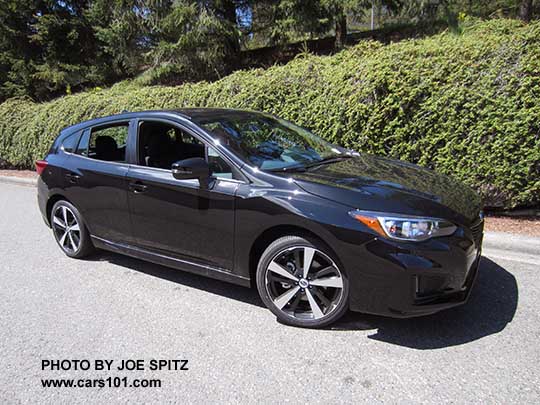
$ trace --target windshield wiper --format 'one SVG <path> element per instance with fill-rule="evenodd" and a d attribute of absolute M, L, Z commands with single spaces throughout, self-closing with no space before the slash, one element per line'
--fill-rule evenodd
<path fill-rule="evenodd" d="M 326 158 L 323 159 L 304 166 L 307 169 L 319 166 L 338 162 L 344 160 L 352 158 L 354 156 L 347 155 L 344 155 L 340 156 L 334 156 Z"/>
<path fill-rule="evenodd" d="M 341 161 L 347 159 L 354 157 L 350 155 L 342 155 L 340 156 L 334 156 L 326 158 L 307 164 L 301 164 L 288 166 L 272 169 L 267 169 L 267 171 L 272 172 L 304 172 L 308 169 L 322 165 L 329 164 Z"/>
<path fill-rule="evenodd" d="M 287 166 L 279 168 L 271 169 L 267 169 L 267 171 L 272 172 L 298 172 L 305 172 L 306 170 L 306 166 L 302 165 L 294 165 L 290 166 Z"/>

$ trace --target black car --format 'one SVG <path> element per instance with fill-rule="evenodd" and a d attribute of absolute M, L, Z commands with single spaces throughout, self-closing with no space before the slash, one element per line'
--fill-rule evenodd
<path fill-rule="evenodd" d="M 424 315 L 465 303 L 470 293 L 480 259 L 483 228 L 480 200 L 473 191 L 450 178 L 408 163 L 359 153 L 326 142 L 305 129 L 268 114 L 226 109 L 186 109 L 175 111 L 132 112 L 88 121 L 64 129 L 58 136 L 45 159 L 37 162 L 39 208 L 62 250 L 70 257 L 82 258 L 96 247 L 245 286 L 256 286 L 265 305 L 284 323 L 308 327 L 321 327 L 337 320 L 348 310 L 399 317 Z"/>

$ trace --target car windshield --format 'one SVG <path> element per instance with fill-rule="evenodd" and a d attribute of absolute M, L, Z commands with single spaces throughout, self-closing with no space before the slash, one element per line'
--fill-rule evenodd
<path fill-rule="evenodd" d="M 329 143 L 305 129 L 284 120 L 263 114 L 232 114 L 226 116 L 212 117 L 206 117 L 198 122 L 201 126 L 214 135 L 217 140 L 229 146 L 243 158 L 255 166 L 263 170 L 275 171 L 296 168 L 302 168 L 332 158 L 342 156 L 344 150 Z"/>

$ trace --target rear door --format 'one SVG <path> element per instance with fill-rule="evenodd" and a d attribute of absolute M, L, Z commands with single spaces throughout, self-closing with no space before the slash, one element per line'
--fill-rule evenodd
<path fill-rule="evenodd" d="M 130 167 L 127 177 L 130 189 L 128 198 L 131 213 L 133 233 L 137 245 L 145 249 L 197 263 L 227 270 L 232 269 L 233 259 L 235 193 L 240 183 L 233 179 L 233 175 L 227 163 L 213 165 L 219 170 L 218 177 L 213 178 L 208 189 L 201 188 L 197 180 L 178 180 L 174 178 L 170 168 L 165 168 L 163 156 L 145 156 L 139 152 L 137 164 Z M 191 157 L 208 157 L 208 147 L 192 132 L 179 124 L 163 121 L 171 127 L 171 131 L 159 130 L 152 120 L 141 120 L 138 124 L 139 135 L 143 132 L 145 123 L 153 130 L 141 137 L 151 143 L 150 137 L 163 132 L 172 134 L 168 148 L 161 148 L 168 156 L 166 161 L 171 162 Z M 151 150 L 141 143 L 137 146 L 139 151 Z M 160 163 L 161 167 L 152 167 L 152 161 Z M 219 162 L 218 155 L 210 158 Z M 170 151 L 177 151 L 175 155 L 171 155 Z M 215 150 L 211 154 L 216 155 Z"/>
<path fill-rule="evenodd" d="M 130 241 L 132 236 L 127 197 L 128 187 L 126 176 L 128 171 L 127 152 L 131 120 L 123 120 L 96 126 L 84 130 L 77 148 L 67 161 L 67 170 L 65 174 L 66 194 L 73 204 L 78 207 L 92 236 L 115 242 Z"/>

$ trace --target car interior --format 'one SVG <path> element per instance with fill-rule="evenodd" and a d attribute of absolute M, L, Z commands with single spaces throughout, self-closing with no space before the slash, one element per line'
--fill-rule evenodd
<path fill-rule="evenodd" d="M 212 176 L 222 178 L 233 179 L 233 172 L 229 164 L 224 161 L 214 148 L 209 147 L 207 151 L 205 145 L 195 137 L 175 126 L 160 122 L 148 121 L 139 123 L 138 165 L 170 170 L 173 163 L 185 159 L 197 157 L 207 159 Z M 128 125 L 123 124 L 93 129 L 89 135 L 84 135 L 78 145 L 76 153 L 85 156 L 98 160 L 116 162 L 126 162 L 126 145 L 128 133 Z M 65 145 L 71 150 L 73 146 Z"/>
<path fill-rule="evenodd" d="M 146 121 L 139 124 L 139 141 L 138 156 L 139 164 L 143 166 L 154 167 L 164 169 L 171 169 L 172 164 L 178 161 L 195 157 L 206 158 L 206 149 L 203 143 L 191 135 L 177 127 L 159 122 Z M 230 167 L 217 153 L 213 148 L 208 148 L 208 154 L 207 158 L 212 176 L 223 178 L 233 178 L 232 171 Z"/>
<path fill-rule="evenodd" d="M 166 169 L 170 169 L 173 163 L 185 159 L 195 157 L 205 158 L 205 148 L 203 144 L 192 136 L 188 134 L 176 127 L 159 122 L 141 122 L 139 128 L 139 164 L 145 166 Z"/>
<path fill-rule="evenodd" d="M 122 162 L 126 162 L 126 146 L 128 131 L 128 125 L 117 125 L 93 130 L 87 143 L 82 139 L 78 148 L 82 148 L 80 153 L 94 159 L 106 161 Z"/>

